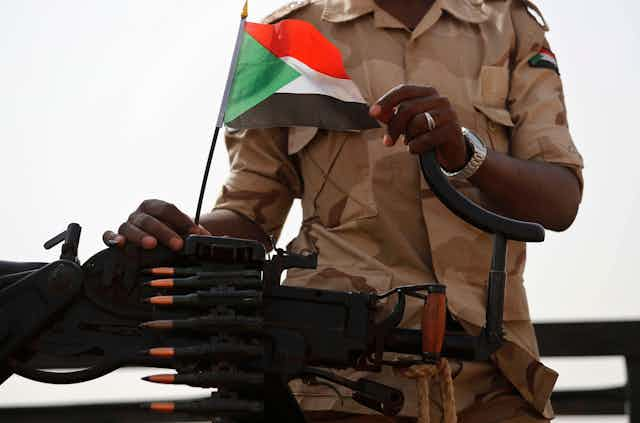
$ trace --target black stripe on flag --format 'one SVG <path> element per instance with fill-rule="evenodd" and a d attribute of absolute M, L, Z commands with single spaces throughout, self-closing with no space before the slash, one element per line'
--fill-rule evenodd
<path fill-rule="evenodd" d="M 276 93 L 227 124 L 228 127 L 235 129 L 267 128 L 280 127 L 315 127 L 323 129 L 343 131 L 379 128 L 378 122 L 369 115 L 369 108 L 365 103 L 345 102 L 329 96 L 317 94 L 302 94 Z"/>

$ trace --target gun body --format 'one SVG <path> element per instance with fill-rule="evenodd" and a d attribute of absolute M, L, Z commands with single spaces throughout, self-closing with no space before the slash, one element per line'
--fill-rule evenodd
<path fill-rule="evenodd" d="M 543 241 L 544 231 L 539 225 L 511 220 L 482 209 L 456 192 L 440 171 L 433 152 L 420 157 L 423 174 L 436 195 L 459 217 L 495 236 L 493 256 L 488 278 L 486 324 L 479 336 L 469 336 L 459 328 L 446 326 L 446 288 L 437 284 L 402 287 L 381 295 L 280 286 L 281 273 L 288 268 L 315 268 L 316 258 L 294 255 L 280 251 L 268 258 L 261 243 L 224 237 L 189 236 L 180 254 L 160 247 L 147 252 L 131 246 L 104 250 L 80 266 L 76 258 L 81 229 L 76 223 L 44 245 L 48 249 L 63 241 L 61 259 L 51 264 L 5 264 L 6 272 L 0 272 L 0 384 L 14 372 L 30 379 L 55 384 L 76 383 L 94 379 L 125 366 L 143 366 L 175 369 L 175 374 L 149 376 L 147 380 L 158 383 L 185 384 L 207 389 L 209 397 L 191 401 L 146 404 L 150 410 L 174 414 L 175 421 L 189 421 L 196 417 L 213 418 L 218 422 L 304 421 L 304 417 L 286 384 L 292 379 L 304 377 L 320 378 L 351 389 L 355 401 L 387 415 L 398 414 L 404 401 L 400 391 L 366 379 L 350 380 L 337 376 L 328 369 L 381 370 L 382 366 L 406 367 L 418 363 L 433 363 L 443 356 L 467 360 L 485 360 L 502 345 L 502 309 L 504 296 L 506 241 L 512 239 L 535 242 Z M 406 295 L 424 299 L 422 326 L 419 330 L 397 328 L 403 317 Z M 381 321 L 376 320 L 377 304 L 390 295 L 398 296 L 394 310 Z M 384 352 L 398 352 L 416 357 L 402 362 L 388 362 L 383 359 Z M 79 368 L 85 369 L 67 373 L 49 372 L 42 368 Z"/>

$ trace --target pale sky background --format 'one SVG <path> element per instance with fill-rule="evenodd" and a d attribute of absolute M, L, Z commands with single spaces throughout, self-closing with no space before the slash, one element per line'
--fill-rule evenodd
<path fill-rule="evenodd" d="M 145 197 L 170 200 L 189 213 L 194 214 L 201 176 L 218 109 L 237 26 L 241 0 L 55 0 L 0 0 L 0 177 L 3 195 L 0 205 L 0 260 L 54 260 L 58 252 L 44 252 L 41 244 L 73 221 L 82 224 L 81 260 L 102 249 L 101 234 L 106 228 L 115 228 Z M 567 233 L 548 235 L 546 243 L 530 247 L 525 277 L 534 321 L 555 321 L 607 319 L 640 319 L 640 282 L 637 277 L 640 197 L 636 184 L 640 176 L 637 134 L 640 56 L 640 4 L 632 0 L 538 0 L 552 30 L 549 36 L 561 67 L 572 133 L 586 161 L 584 201 L 577 221 Z M 0 387 L 0 405 L 86 402 L 202 393 L 198 390 L 160 387 L 136 381 L 153 370 L 117 374 L 92 383 L 61 387 L 28 382 L 15 377 Z M 545 360 L 561 372 L 559 387 L 583 387 L 623 383 L 625 377 L 622 359 Z M 226 153 L 222 142 L 217 149 L 205 204 L 211 207 L 228 169 Z M 253 0 L 249 13 L 255 21 L 286 1 L 278 0 Z M 291 215 L 281 243 L 292 237 L 301 218 L 297 204 Z M 558 418 L 557 422 L 605 421 L 601 419 Z M 609 422 L 626 422 L 626 418 L 611 418 Z"/>

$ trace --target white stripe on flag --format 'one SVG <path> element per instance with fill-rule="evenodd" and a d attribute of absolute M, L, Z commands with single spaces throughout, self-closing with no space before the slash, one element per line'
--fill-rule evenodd
<path fill-rule="evenodd" d="M 540 53 L 541 59 L 552 63 L 556 65 L 557 65 L 557 63 L 556 59 L 552 56 L 546 53 Z"/>
<path fill-rule="evenodd" d="M 345 79 L 335 78 L 316 71 L 297 59 L 289 56 L 280 58 L 290 66 L 299 72 L 301 76 L 292 81 L 278 90 L 277 93 L 306 94 L 317 94 L 329 96 L 345 102 L 351 102 L 366 103 L 359 90 L 353 81 L 349 79 Z"/>

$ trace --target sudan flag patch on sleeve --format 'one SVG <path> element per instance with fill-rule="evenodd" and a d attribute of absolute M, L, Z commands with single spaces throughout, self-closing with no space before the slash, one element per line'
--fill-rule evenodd
<path fill-rule="evenodd" d="M 559 75 L 559 69 L 556 57 L 552 51 L 546 48 L 542 48 L 536 55 L 531 58 L 528 62 L 531 67 L 540 68 L 545 68 L 550 69 L 554 71 Z"/>

